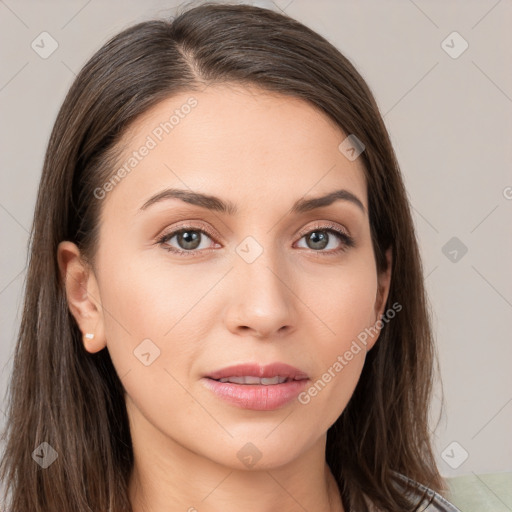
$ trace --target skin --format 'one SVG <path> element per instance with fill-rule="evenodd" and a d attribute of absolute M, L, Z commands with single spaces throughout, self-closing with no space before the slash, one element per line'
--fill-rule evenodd
<path fill-rule="evenodd" d="M 255 411 L 238 408 L 216 397 L 200 380 L 207 372 L 243 362 L 285 362 L 306 372 L 314 384 L 365 329 L 373 326 L 383 313 L 390 286 L 390 271 L 378 275 L 370 235 L 366 182 L 360 157 L 350 162 L 337 147 L 347 136 L 324 114 L 302 100 L 246 87 L 216 85 L 199 92 L 182 93 L 160 103 L 134 122 L 122 140 L 128 144 L 120 165 L 143 144 L 154 128 L 193 95 L 199 103 L 141 162 L 102 199 L 100 241 L 93 268 L 83 264 L 77 246 L 67 241 L 59 244 L 58 261 L 65 280 L 69 306 L 83 334 L 85 348 L 92 353 L 107 348 L 124 386 L 135 457 L 130 493 L 135 512 L 246 510 L 269 512 L 277 510 L 343 511 L 338 489 L 325 460 L 326 432 L 344 410 L 360 377 L 366 354 L 362 349 L 306 406 L 296 400 L 275 411 Z M 210 194 L 235 203 L 240 211 L 233 217 L 172 199 L 159 202 L 142 211 L 138 210 L 153 194 L 170 187 Z M 180 227 L 184 220 L 195 228 L 210 227 L 216 236 L 203 235 L 195 257 L 176 255 L 155 242 L 158 236 Z M 288 213 L 296 199 L 318 197 L 342 187 L 360 198 L 367 212 L 346 200 L 299 215 Z M 328 246 L 318 249 L 310 235 L 299 235 L 330 223 L 351 234 L 356 245 L 334 255 L 327 254 L 344 246 L 344 241 L 330 232 Z M 253 263 L 246 262 L 234 249 L 249 235 L 255 239 L 264 251 Z M 160 355 L 147 367 L 133 355 L 137 346 L 148 337 L 160 349 Z M 236 454 L 251 442 L 261 453 L 260 461 L 248 468 Z M 177 236 L 165 244 L 186 251 Z M 368 338 L 366 350 L 371 350 L 379 335 Z M 94 339 L 85 339 L 85 333 L 94 333 Z"/>

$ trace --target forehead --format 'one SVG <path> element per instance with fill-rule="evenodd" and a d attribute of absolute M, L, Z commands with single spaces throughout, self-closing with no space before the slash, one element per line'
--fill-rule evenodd
<path fill-rule="evenodd" d="M 337 147 L 347 136 L 329 117 L 314 106 L 298 98 L 266 91 L 253 87 L 231 85 L 210 86 L 200 91 L 181 92 L 160 102 L 141 116 L 129 127 L 122 140 L 123 151 L 115 169 L 125 168 L 124 176 L 109 194 L 108 200 L 123 209 L 140 207 L 146 198 L 165 187 L 177 187 L 229 198 L 242 207 L 252 202 L 283 201 L 289 196 L 293 201 L 304 196 L 315 196 L 338 188 L 345 188 L 358 196 L 366 208 L 366 185 L 362 160 L 349 161 Z"/>

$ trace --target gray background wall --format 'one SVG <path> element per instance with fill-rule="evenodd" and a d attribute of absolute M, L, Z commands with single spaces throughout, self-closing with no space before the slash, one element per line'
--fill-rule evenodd
<path fill-rule="evenodd" d="M 425 279 L 433 310 L 446 406 L 434 438 L 441 471 L 445 476 L 512 470 L 512 347 L 510 329 L 512 322 L 512 241 L 511 232 L 512 200 L 512 59 L 512 2 L 505 0 L 456 1 L 398 0 L 331 1 L 279 0 L 246 3 L 281 9 L 318 31 L 351 59 L 372 88 L 392 138 L 412 204 L 425 267 Z M 76 73 L 95 50 L 121 29 L 138 21 L 172 14 L 177 1 L 28 1 L 0 0 L 1 65 L 0 72 L 1 149 L 0 202 L 1 249 L 0 254 L 0 392 L 5 395 L 18 326 L 26 266 L 26 247 L 45 148 L 57 111 Z M 38 36 L 45 31 L 59 44 L 53 54 L 44 59 L 39 54 L 52 48 L 48 36 Z M 440 393 L 439 386 L 432 416 L 437 417 Z M 6 418 L 0 411 L 0 427 Z"/>

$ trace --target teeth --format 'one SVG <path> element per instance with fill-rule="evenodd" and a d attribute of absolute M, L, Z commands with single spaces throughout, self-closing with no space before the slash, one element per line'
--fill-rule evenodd
<path fill-rule="evenodd" d="M 284 383 L 287 379 L 287 377 L 276 376 L 272 378 L 260 378 L 253 376 L 243 376 L 239 377 L 232 377 L 222 378 L 218 381 L 224 383 L 228 382 L 237 384 L 260 385 L 274 385 Z"/>
<path fill-rule="evenodd" d="M 279 383 L 279 378 L 280 377 L 276 376 L 272 378 L 262 378 L 261 380 L 261 384 L 266 385 L 274 385 Z"/>

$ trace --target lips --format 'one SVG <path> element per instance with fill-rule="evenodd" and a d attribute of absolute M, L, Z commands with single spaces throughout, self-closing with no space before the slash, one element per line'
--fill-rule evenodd
<path fill-rule="evenodd" d="M 201 380 L 205 387 L 220 399 L 236 407 L 257 411 L 270 411 L 282 408 L 295 400 L 297 396 L 308 384 L 309 378 L 306 373 L 292 366 L 282 363 L 276 363 L 265 366 L 250 363 L 225 368 L 212 372 L 204 376 Z"/>
<path fill-rule="evenodd" d="M 253 376 L 232 376 L 226 377 L 220 379 L 216 379 L 217 381 L 225 383 L 227 382 L 235 384 L 254 385 L 274 385 L 283 383 L 295 379 L 290 379 L 284 376 L 277 376 L 270 378 L 261 378 Z"/>
<path fill-rule="evenodd" d="M 294 367 L 287 364 L 278 362 L 263 366 L 253 363 L 249 363 L 228 367 L 209 373 L 204 377 L 223 382 L 230 382 L 245 385 L 266 385 L 279 384 L 290 381 L 308 379 L 308 375 L 304 372 Z"/>

